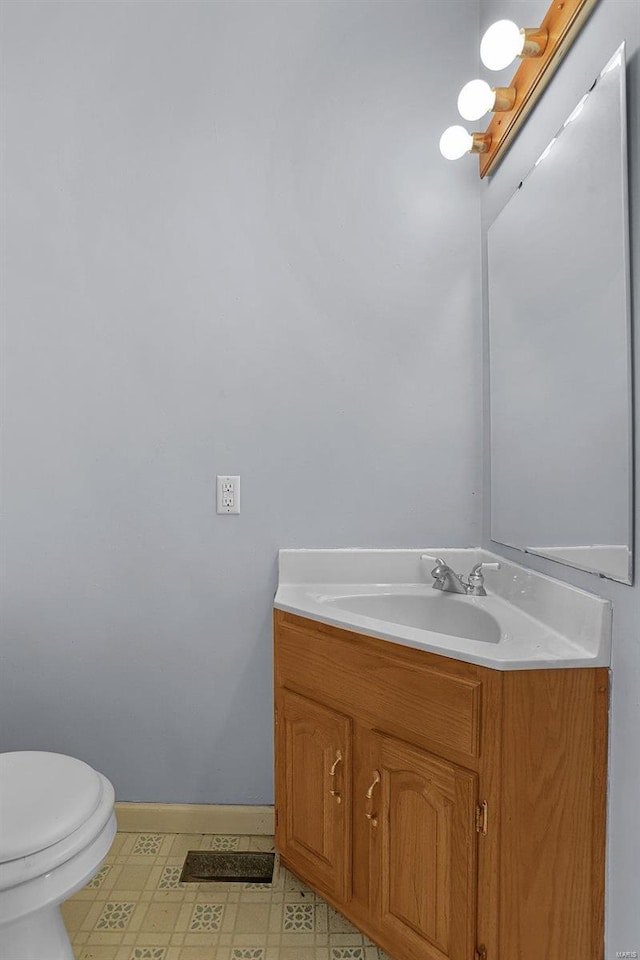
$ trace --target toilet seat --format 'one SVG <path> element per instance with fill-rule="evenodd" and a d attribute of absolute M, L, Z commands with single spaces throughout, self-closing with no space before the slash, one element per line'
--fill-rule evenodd
<path fill-rule="evenodd" d="M 5 890 L 52 870 L 69 860 L 101 832 L 113 813 L 114 791 L 108 780 L 83 762 L 63 755 L 35 751 L 0 754 L 0 890 Z"/>
<path fill-rule="evenodd" d="M 117 829 L 113 787 L 106 778 L 80 761 L 62 755 L 40 752 L 0 753 L 0 957 L 15 960 L 73 960 L 74 952 L 63 922 L 61 905 L 94 877 L 107 856 Z"/>

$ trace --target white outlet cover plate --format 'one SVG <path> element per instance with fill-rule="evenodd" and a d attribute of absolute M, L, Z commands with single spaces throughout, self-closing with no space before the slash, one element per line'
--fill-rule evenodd
<path fill-rule="evenodd" d="M 240 476 L 216 475 L 216 508 L 218 514 L 240 514 Z"/>

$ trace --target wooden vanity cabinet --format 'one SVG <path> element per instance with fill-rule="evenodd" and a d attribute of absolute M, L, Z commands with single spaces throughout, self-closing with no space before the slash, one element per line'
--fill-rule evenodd
<path fill-rule="evenodd" d="M 284 863 L 397 960 L 603 960 L 604 838 L 608 672 L 604 669 L 521 671 L 501 672 L 357 634 L 275 610 L 276 804 L 276 844 Z"/>

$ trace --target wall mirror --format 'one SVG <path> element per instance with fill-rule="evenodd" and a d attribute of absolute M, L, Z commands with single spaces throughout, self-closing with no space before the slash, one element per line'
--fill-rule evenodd
<path fill-rule="evenodd" d="M 491 454 L 491 540 L 627 583 L 632 582 L 632 425 L 625 73 L 625 50 L 622 44 L 488 230 Z"/>

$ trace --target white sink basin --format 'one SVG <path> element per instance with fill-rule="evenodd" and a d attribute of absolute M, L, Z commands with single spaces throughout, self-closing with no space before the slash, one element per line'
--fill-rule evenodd
<path fill-rule="evenodd" d="M 339 610 L 386 622 L 430 631 L 434 633 L 486 643 L 499 643 L 502 632 L 498 620 L 482 608 L 482 598 L 473 598 L 454 594 L 432 591 L 431 593 L 418 595 L 406 592 L 374 593 L 326 598 L 322 602 Z"/>
<path fill-rule="evenodd" d="M 359 633 L 501 670 L 537 669 L 604 666 L 610 663 L 611 607 L 607 601 L 477 548 L 425 548 L 418 550 L 279 550 L 279 583 L 274 602 L 276 609 Z M 501 569 L 486 571 L 486 597 L 465 596 L 433 590 L 429 564 L 421 560 L 424 553 L 443 558 L 456 573 L 467 573 L 478 561 L 501 562 Z"/>

